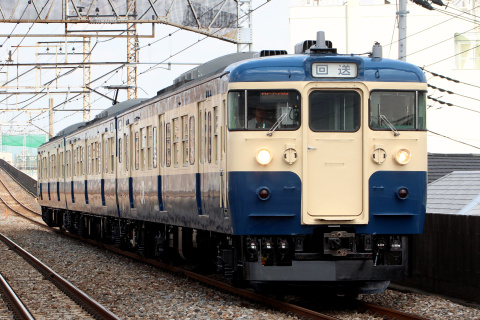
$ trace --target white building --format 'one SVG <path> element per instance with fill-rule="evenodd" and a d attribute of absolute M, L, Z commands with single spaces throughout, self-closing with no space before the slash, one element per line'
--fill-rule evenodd
<path fill-rule="evenodd" d="M 468 1 L 446 2 L 447 8 L 432 4 L 434 11 L 428 10 L 409 1 L 407 7 L 407 16 L 406 61 L 425 68 L 429 85 L 452 92 L 453 94 L 430 88 L 429 93 L 431 97 L 450 104 L 451 106 L 429 99 L 428 120 L 427 126 L 429 130 L 428 151 L 438 153 L 480 153 L 480 36 L 476 14 L 480 12 L 472 9 L 479 5 Z M 365 53 L 371 50 L 373 44 L 378 41 L 383 47 L 383 58 L 398 59 L 398 0 L 292 0 L 290 7 L 290 42 L 292 51 L 295 44 L 307 39 L 314 40 L 316 36 L 316 31 L 325 31 L 327 40 L 331 40 L 340 53 Z M 430 72 L 461 81 L 457 83 L 434 75 Z M 451 138 L 465 143 L 454 142 Z M 478 147 L 471 147 L 466 144 Z"/>

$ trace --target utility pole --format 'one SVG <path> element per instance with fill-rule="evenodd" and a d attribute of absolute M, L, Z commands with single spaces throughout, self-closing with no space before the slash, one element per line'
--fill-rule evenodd
<path fill-rule="evenodd" d="M 83 94 L 83 121 L 85 122 L 90 121 L 90 113 L 91 105 L 90 92 Z M 91 60 L 90 38 L 84 37 L 83 40 L 83 62 L 88 64 Z M 86 86 L 90 85 L 91 75 L 91 70 L 89 65 L 83 65 L 83 89 L 87 92 Z"/>
<path fill-rule="evenodd" d="M 134 23 L 127 23 L 127 62 L 132 63 L 136 63 L 139 61 L 138 56 L 138 49 L 137 25 L 134 21 Z M 128 88 L 127 93 L 128 99 L 137 99 L 137 64 L 129 64 L 127 67 L 127 82 Z M 127 19 L 129 19 L 128 15 L 132 11 L 132 18 L 135 19 L 136 17 L 136 0 L 128 0 L 127 3 Z"/>
<path fill-rule="evenodd" d="M 398 17 L 399 40 L 398 49 L 398 60 L 402 61 L 406 61 L 406 26 L 407 14 L 409 13 L 407 10 L 407 0 L 399 0 L 399 11 L 396 13 Z"/>
<path fill-rule="evenodd" d="M 49 139 L 51 139 L 54 135 L 54 114 L 53 105 L 54 103 L 53 98 L 50 98 L 49 101 Z"/>
<path fill-rule="evenodd" d="M 238 23 L 237 24 L 237 52 L 252 51 L 253 46 L 252 33 L 252 20 L 251 16 L 252 6 L 252 0 L 241 0 L 237 2 Z"/>

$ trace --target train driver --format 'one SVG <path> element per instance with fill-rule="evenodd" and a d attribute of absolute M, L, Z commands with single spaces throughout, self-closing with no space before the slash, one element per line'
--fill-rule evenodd
<path fill-rule="evenodd" d="M 260 105 L 256 105 L 253 109 L 253 113 L 254 117 L 248 121 L 248 129 L 269 129 L 272 127 L 273 123 L 272 121 L 268 119 L 267 114 L 268 109 L 266 106 Z"/>

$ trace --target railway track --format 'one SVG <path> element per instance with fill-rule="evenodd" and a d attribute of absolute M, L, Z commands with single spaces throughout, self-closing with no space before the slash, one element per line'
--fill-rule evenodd
<path fill-rule="evenodd" d="M 330 320 L 341 319 L 336 317 L 291 303 L 275 299 L 247 290 L 233 287 L 224 282 L 216 280 L 206 276 L 177 267 L 165 264 L 156 260 L 148 259 L 130 252 L 124 251 L 116 247 L 111 246 L 88 239 L 60 230 L 46 226 L 41 219 L 41 214 L 27 207 L 23 204 L 10 192 L 8 183 L 5 183 L 3 176 L 4 172 L 0 172 L 0 197 L 3 203 L 12 211 L 42 227 L 91 244 L 150 265 L 154 266 L 178 275 L 182 275 L 200 282 L 204 284 L 270 307 L 276 309 L 281 310 L 286 313 L 295 315 L 304 319 L 320 319 Z M 373 318 L 405 320 L 427 320 L 427 318 L 367 303 L 361 301 L 357 301 L 356 310 L 368 314 Z"/>
<path fill-rule="evenodd" d="M 16 307 L 16 312 L 19 316 L 23 314 L 22 319 L 37 318 L 61 318 L 71 314 L 86 319 L 91 315 L 90 318 L 103 319 L 119 319 L 118 317 L 63 278 L 39 260 L 2 234 L 0 234 L 0 239 L 3 244 L 0 248 L 4 262 L 0 266 L 0 271 L 4 276 L 10 286 L 17 294 L 18 299 L 12 298 Z M 23 308 L 19 302 L 20 299 L 28 306 Z M 28 310 L 31 315 L 22 311 Z M 43 281 L 45 278 L 50 282 Z"/>
<path fill-rule="evenodd" d="M 0 293 L 3 298 L 4 299 L 0 299 L 0 310 L 2 310 L 2 314 L 5 314 L 7 309 L 11 310 L 12 318 L 17 319 L 21 319 L 30 320 L 34 318 L 30 312 L 23 303 L 12 288 L 10 286 L 1 273 L 0 274 Z"/>

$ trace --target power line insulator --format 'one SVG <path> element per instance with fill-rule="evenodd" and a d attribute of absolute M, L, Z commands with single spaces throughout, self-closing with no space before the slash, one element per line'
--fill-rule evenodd
<path fill-rule="evenodd" d="M 432 0 L 432 3 L 437 5 L 440 6 L 445 6 L 445 4 L 441 1 L 443 0 Z"/>
<path fill-rule="evenodd" d="M 430 3 L 428 1 L 424 0 L 412 0 L 415 4 L 419 5 L 429 10 L 434 10 L 434 9 Z"/>

